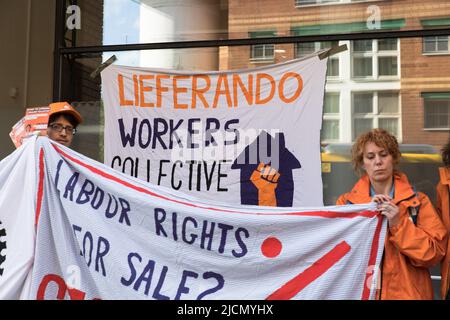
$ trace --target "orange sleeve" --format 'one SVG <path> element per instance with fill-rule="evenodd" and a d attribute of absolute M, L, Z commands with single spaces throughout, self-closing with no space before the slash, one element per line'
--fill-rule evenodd
<path fill-rule="evenodd" d="M 390 240 L 397 248 L 401 253 L 410 258 L 412 265 L 419 267 L 424 267 L 428 268 L 438 264 L 445 254 L 447 243 L 447 233 L 445 227 L 439 217 L 430 201 L 426 195 L 419 193 L 419 199 L 421 204 L 417 218 L 417 226 L 409 218 L 409 213 L 402 216 L 401 221 L 399 225 L 390 229 Z"/>
<path fill-rule="evenodd" d="M 449 198 L 449 187 L 450 186 L 439 183 L 436 188 L 437 194 L 437 205 L 436 209 L 438 214 L 447 230 L 448 231 L 450 232 L 450 213 L 444 211 L 448 207 L 447 202 Z"/>
<path fill-rule="evenodd" d="M 345 205 L 347 204 L 346 195 L 347 194 L 344 194 L 340 196 L 339 197 L 336 202 L 336 205 Z"/>

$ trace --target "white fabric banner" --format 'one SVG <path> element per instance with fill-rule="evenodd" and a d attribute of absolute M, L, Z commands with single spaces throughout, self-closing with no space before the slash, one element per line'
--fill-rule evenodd
<path fill-rule="evenodd" d="M 323 205 L 320 152 L 320 137 L 327 59 L 320 60 L 316 54 L 304 58 L 274 65 L 242 70 L 211 72 L 191 72 L 129 67 L 113 65 L 102 71 L 103 97 L 105 113 L 105 163 L 115 169 L 154 184 L 167 187 L 203 199 L 235 204 L 256 205 L 270 204 L 282 207 Z M 267 202 L 266 192 L 255 182 L 252 175 L 261 164 L 269 166 L 279 174 L 271 182 L 275 200 Z"/>
<path fill-rule="evenodd" d="M 30 203 L 19 212 L 32 220 L 35 211 L 39 218 L 30 299 L 297 299 L 374 299 L 376 281 L 383 249 L 386 223 L 371 205 L 306 208 L 281 208 L 246 206 L 224 206 L 176 193 L 169 189 L 148 184 L 143 181 L 118 172 L 45 138 L 39 138 L 11 156 L 18 164 L 8 161 L 1 162 L 0 172 L 17 172 L 17 177 L 0 195 L 8 195 L 7 209 L 17 215 L 17 210 L 11 211 L 11 204 Z M 27 193 L 17 189 L 31 184 Z M 33 170 L 38 173 L 39 181 L 34 181 Z M 31 160 L 42 154 L 37 165 Z M 7 263 L 4 275 L 10 274 Z M 31 203 L 35 198 L 36 211 Z M 21 229 L 13 231 L 20 236 Z M 2 283 L 0 291 L 6 290 Z M 2 224 L 5 217 L 2 210 Z M 13 266 L 11 272 L 18 268 Z"/>
<path fill-rule="evenodd" d="M 25 298 L 29 295 L 29 285 L 25 286 L 27 277 L 33 262 L 35 238 L 35 214 L 37 169 L 34 148 L 36 136 L 23 145 L 10 155 L 0 162 L 0 300 Z"/>

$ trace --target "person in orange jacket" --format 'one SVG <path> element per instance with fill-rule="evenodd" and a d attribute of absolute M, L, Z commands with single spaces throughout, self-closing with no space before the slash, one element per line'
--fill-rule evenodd
<path fill-rule="evenodd" d="M 399 162 L 401 155 L 396 138 L 385 130 L 381 129 L 374 129 L 359 136 L 352 148 L 352 162 L 355 170 L 361 172 L 361 168 L 366 172 L 355 185 L 351 191 L 340 196 L 337 201 L 338 205 L 376 202 L 378 210 L 388 219 L 388 229 L 384 246 L 384 253 L 381 265 L 381 286 L 378 291 L 377 298 L 383 300 L 406 299 L 433 299 L 433 292 L 430 274 L 428 268 L 438 264 L 446 252 L 447 232 L 432 204 L 427 196 L 420 192 L 415 192 L 408 180 L 406 175 L 396 170 L 396 166 Z"/>
<path fill-rule="evenodd" d="M 450 233 L 450 210 L 449 205 L 450 171 L 450 138 L 442 150 L 442 159 L 445 167 L 439 168 L 440 180 L 436 187 L 437 193 L 437 210 L 449 233 Z M 441 297 L 444 299 L 450 300 L 450 289 L 449 291 L 450 283 L 449 271 L 450 265 L 450 236 L 447 248 L 447 253 L 441 264 Z"/>

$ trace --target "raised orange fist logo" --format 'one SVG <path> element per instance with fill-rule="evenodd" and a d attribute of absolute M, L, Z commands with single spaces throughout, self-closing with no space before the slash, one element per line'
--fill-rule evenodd
<path fill-rule="evenodd" d="M 250 178 L 252 182 L 258 190 L 258 205 L 263 206 L 277 206 L 275 190 L 277 188 L 280 175 L 278 171 L 270 166 L 260 162 L 256 170 L 254 170 Z"/>

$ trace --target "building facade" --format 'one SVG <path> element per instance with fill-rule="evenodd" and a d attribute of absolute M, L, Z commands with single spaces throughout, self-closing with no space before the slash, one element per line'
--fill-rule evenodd
<path fill-rule="evenodd" d="M 375 39 L 325 41 L 285 44 L 266 44 L 250 46 L 246 48 L 230 48 L 228 65 L 232 68 L 242 68 L 275 63 L 299 57 L 317 50 L 345 44 L 348 50 L 329 58 L 322 136 L 322 143 L 350 143 L 362 132 L 375 127 L 383 127 L 396 135 L 400 142 L 411 144 L 430 144 L 439 148 L 448 136 L 450 121 L 448 93 L 450 89 L 449 75 L 450 67 L 448 35 L 423 37 L 394 37 Z M 424 1 L 408 0 L 386 1 L 313 0 L 271 1 L 229 1 L 229 33 L 236 37 L 317 36 L 335 34 L 370 34 L 375 31 L 385 31 L 401 36 L 401 31 L 450 27 L 450 1 Z"/>

